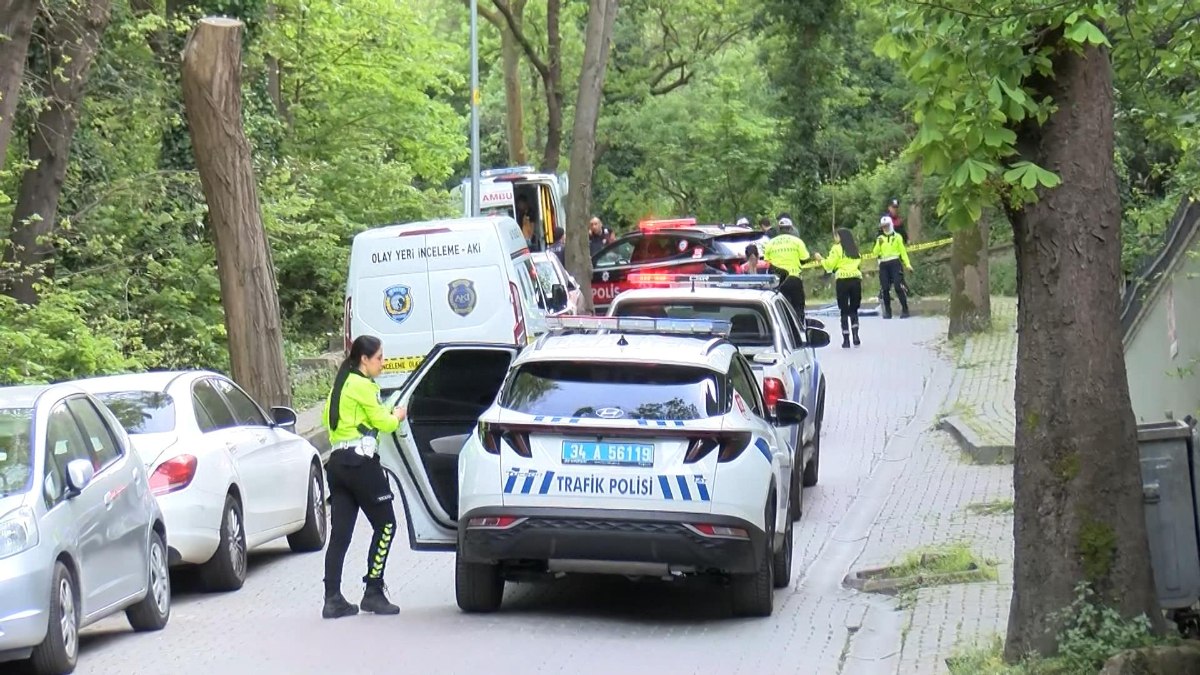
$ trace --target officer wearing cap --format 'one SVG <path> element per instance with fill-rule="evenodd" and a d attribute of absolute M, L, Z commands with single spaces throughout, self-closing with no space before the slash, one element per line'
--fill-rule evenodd
<path fill-rule="evenodd" d="M 901 318 L 909 318 L 909 309 L 903 275 L 904 270 L 912 270 L 905 244 L 901 237 L 894 229 L 894 224 L 889 216 L 883 215 L 880 221 L 881 234 L 877 237 L 873 251 L 879 262 L 878 268 L 883 308 L 883 318 L 888 319 L 892 318 L 890 290 L 894 286 L 901 308 Z"/>
<path fill-rule="evenodd" d="M 761 256 L 771 266 L 771 271 L 779 275 L 782 280 L 780 291 L 788 298 L 799 317 L 804 318 L 805 293 L 800 273 L 803 264 L 811 259 L 821 260 L 820 254 L 812 255 L 807 248 L 804 241 L 798 236 L 798 232 L 788 213 L 783 213 L 779 215 L 775 233 L 765 246 Z"/>

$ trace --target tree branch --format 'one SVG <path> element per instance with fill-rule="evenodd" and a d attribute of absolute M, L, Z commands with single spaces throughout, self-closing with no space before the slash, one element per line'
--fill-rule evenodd
<path fill-rule="evenodd" d="M 477 13 L 498 29 L 503 31 L 506 27 L 503 18 L 495 12 L 490 11 L 486 8 L 477 5 Z M 462 0 L 462 4 L 470 11 L 470 0 Z"/>
<path fill-rule="evenodd" d="M 513 36 L 521 46 L 530 62 L 543 78 L 547 80 L 551 77 L 549 65 L 537 54 L 536 49 L 518 24 L 511 8 L 505 0 L 493 0 L 493 3 L 503 16 Z"/>

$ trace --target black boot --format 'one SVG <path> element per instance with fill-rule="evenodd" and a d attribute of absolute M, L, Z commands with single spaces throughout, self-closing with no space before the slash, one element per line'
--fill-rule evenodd
<path fill-rule="evenodd" d="M 363 611 L 379 614 L 394 615 L 400 613 L 400 608 L 389 601 L 385 594 L 385 587 L 382 579 L 366 579 L 366 589 L 361 603 L 361 607 Z"/>
<path fill-rule="evenodd" d="M 887 319 L 892 319 L 892 312 L 891 308 L 889 303 L 889 305 L 884 305 L 882 309 L 882 318 Z"/>
<path fill-rule="evenodd" d="M 853 344 L 856 346 L 860 346 L 861 344 L 859 334 L 859 328 L 857 324 L 852 325 Z"/>
<path fill-rule="evenodd" d="M 347 601 L 340 591 L 330 591 L 326 590 L 324 606 L 322 612 L 323 618 L 330 619 L 334 619 L 357 614 L 359 610 L 357 606 Z"/>
<path fill-rule="evenodd" d="M 850 348 L 850 336 L 848 331 L 842 332 L 843 340 L 841 346 L 843 348 Z"/>

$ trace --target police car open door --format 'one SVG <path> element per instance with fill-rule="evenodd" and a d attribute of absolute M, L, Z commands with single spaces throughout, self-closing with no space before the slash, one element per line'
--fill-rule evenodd
<path fill-rule="evenodd" d="M 390 438 L 380 440 L 378 450 L 381 462 L 397 482 L 407 519 L 410 546 L 416 550 L 454 550 L 457 540 L 458 495 L 458 453 L 476 426 L 478 417 L 493 403 L 517 351 L 517 347 L 498 344 L 450 343 L 436 345 L 408 380 L 387 402 L 407 407 L 407 418 Z"/>

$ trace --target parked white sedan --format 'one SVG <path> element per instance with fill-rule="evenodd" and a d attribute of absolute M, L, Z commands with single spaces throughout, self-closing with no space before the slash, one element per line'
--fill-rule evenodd
<path fill-rule="evenodd" d="M 123 424 L 147 470 L 150 485 L 162 509 L 169 534 L 169 560 L 172 565 L 198 565 L 201 580 L 210 591 L 240 589 L 246 577 L 248 550 L 286 535 L 292 551 L 320 551 L 326 542 L 327 522 L 322 466 L 317 448 L 295 433 L 296 414 L 290 408 L 272 407 L 270 417 L 235 383 L 218 373 L 203 371 L 177 371 L 122 375 L 77 381 L 77 385 L 99 398 Z"/>

